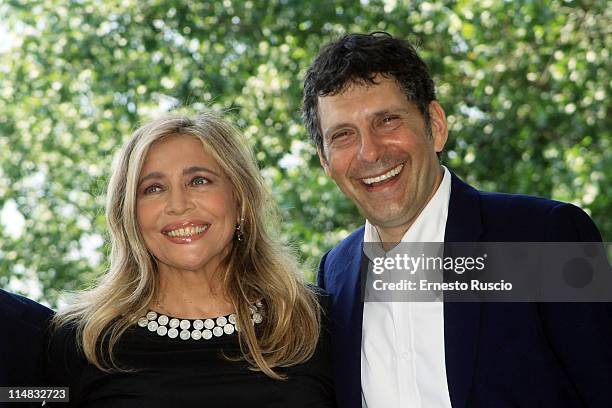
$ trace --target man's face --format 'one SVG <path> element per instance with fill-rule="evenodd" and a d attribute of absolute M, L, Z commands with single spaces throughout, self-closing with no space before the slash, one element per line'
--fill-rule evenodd
<path fill-rule="evenodd" d="M 318 109 L 323 139 L 324 151 L 319 151 L 321 162 L 327 175 L 332 177 L 344 194 L 352 200 L 371 223 L 383 229 L 406 231 L 432 196 L 441 180 L 442 174 L 436 153 L 443 149 L 447 136 L 447 127 L 444 112 L 436 101 L 430 103 L 431 133 L 427 129 L 423 116 L 415 104 L 409 102 L 394 79 L 377 76 L 375 85 L 351 84 L 343 93 L 318 98 Z"/>

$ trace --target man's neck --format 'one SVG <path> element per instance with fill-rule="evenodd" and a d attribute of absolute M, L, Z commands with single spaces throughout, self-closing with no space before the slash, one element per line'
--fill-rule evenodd
<path fill-rule="evenodd" d="M 405 223 L 397 226 L 385 227 L 374 225 L 376 230 L 383 245 L 383 247 L 386 251 L 393 248 L 396 244 L 400 242 L 407 232 L 418 218 L 422 212 L 427 206 L 435 195 L 439 188 L 442 182 L 444 174 L 444 170 L 440 165 L 440 171 L 438 174 L 434 187 L 425 203 L 413 217 Z"/>

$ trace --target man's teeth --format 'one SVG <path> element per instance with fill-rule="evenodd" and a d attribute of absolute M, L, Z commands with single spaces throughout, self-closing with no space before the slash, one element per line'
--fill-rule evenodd
<path fill-rule="evenodd" d="M 181 228 L 168 232 L 167 235 L 171 237 L 187 237 L 202 233 L 206 230 L 208 226 L 196 226 L 198 227 L 193 227 Z"/>
<path fill-rule="evenodd" d="M 388 172 L 379 176 L 371 178 L 366 178 L 361 180 L 366 184 L 371 185 L 371 184 L 380 182 L 388 179 L 400 173 L 404 165 L 402 164 L 401 164 L 396 167 L 392 169 Z"/>

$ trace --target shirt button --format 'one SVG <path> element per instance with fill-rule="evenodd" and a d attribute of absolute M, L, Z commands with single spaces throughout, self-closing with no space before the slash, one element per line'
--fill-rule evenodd
<path fill-rule="evenodd" d="M 408 352 L 403 352 L 401 355 L 402 359 L 407 360 L 411 359 L 410 358 L 410 353 Z"/>

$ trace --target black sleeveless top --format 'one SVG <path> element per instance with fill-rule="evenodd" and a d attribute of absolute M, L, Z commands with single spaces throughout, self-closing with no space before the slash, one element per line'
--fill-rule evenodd
<path fill-rule="evenodd" d="M 123 366 L 135 369 L 135 372 L 108 374 L 91 365 L 77 349 L 74 329 L 64 328 L 55 333 L 50 344 L 46 372 L 48 385 L 70 387 L 70 403 L 48 403 L 49 406 L 98 408 L 103 407 L 121 408 L 126 407 L 179 407 L 196 406 L 229 408 L 234 407 L 335 407 L 335 398 L 331 373 L 329 324 L 323 323 L 321 336 L 314 356 L 305 363 L 277 370 L 287 376 L 286 380 L 274 380 L 259 372 L 251 370 L 245 361 L 231 361 L 223 356 L 241 356 L 237 333 L 229 328 L 222 335 L 217 328 L 216 335 L 184 339 L 179 336 L 160 335 L 152 327 L 148 328 L 143 324 L 128 328 L 115 347 L 115 358 Z"/>

